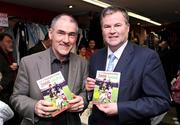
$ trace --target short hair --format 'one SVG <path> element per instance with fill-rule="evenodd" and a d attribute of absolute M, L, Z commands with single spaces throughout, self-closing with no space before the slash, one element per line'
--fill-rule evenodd
<path fill-rule="evenodd" d="M 111 6 L 106 8 L 101 12 L 101 19 L 100 17 L 101 21 L 101 25 L 102 24 L 102 20 L 105 16 L 110 15 L 111 15 L 117 12 L 121 12 L 125 19 L 125 22 L 128 26 L 129 24 L 129 18 L 127 10 L 124 8 L 115 6 Z"/>
<path fill-rule="evenodd" d="M 10 37 L 8 38 L 13 39 L 12 36 L 7 33 L 0 33 L 0 43 L 4 38 L 5 36 Z"/>
<path fill-rule="evenodd" d="M 83 49 L 81 48 L 86 48 L 86 45 L 80 44 L 78 48 L 78 50 Z"/>
<path fill-rule="evenodd" d="M 75 23 L 77 26 L 77 33 L 78 31 L 78 23 L 77 22 L 72 15 L 66 14 L 65 13 L 63 14 L 58 15 L 52 19 L 50 27 L 53 28 L 58 20 L 60 18 L 64 16 L 67 16 L 71 18 L 70 22 Z"/>

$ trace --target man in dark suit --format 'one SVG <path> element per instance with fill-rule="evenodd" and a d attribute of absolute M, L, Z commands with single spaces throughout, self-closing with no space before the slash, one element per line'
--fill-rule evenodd
<path fill-rule="evenodd" d="M 152 50 L 138 46 L 128 41 L 129 25 L 129 18 L 126 10 L 121 8 L 115 7 L 109 7 L 104 9 L 101 15 L 101 24 L 103 37 L 107 47 L 97 51 L 90 60 L 90 70 L 88 79 L 87 77 L 86 88 L 89 93 L 89 97 L 92 92 L 94 88 L 95 84 L 96 70 L 107 70 L 109 61 L 110 63 L 109 55 L 113 54 L 115 57 L 113 70 L 111 71 L 117 72 L 121 72 L 121 77 L 119 82 L 120 86 L 119 85 L 118 103 L 111 103 L 99 104 L 93 105 L 92 113 L 89 119 L 89 124 L 92 125 L 151 125 L 150 119 L 167 111 L 170 107 L 170 99 L 168 89 L 166 82 L 165 75 L 159 58 L 157 54 Z"/>
<path fill-rule="evenodd" d="M 79 117 L 79 113 L 83 110 L 84 106 L 87 102 L 85 97 L 86 93 L 85 88 L 85 81 L 88 75 L 88 65 L 87 61 L 74 54 L 70 52 L 75 44 L 77 39 L 78 27 L 77 23 L 73 17 L 66 14 L 62 14 L 57 16 L 52 20 L 51 27 L 49 30 L 49 37 L 52 42 L 52 46 L 48 49 L 44 51 L 22 58 L 19 68 L 16 81 L 15 82 L 13 93 L 10 100 L 16 111 L 20 113 L 23 118 L 21 125 L 35 125 L 33 124 L 40 125 L 82 125 Z M 68 102 L 74 104 L 69 110 L 61 113 L 55 117 L 50 117 L 52 112 L 57 109 L 51 105 L 53 104 L 44 100 L 41 92 L 36 82 L 38 80 L 53 73 L 58 72 L 56 71 L 61 71 L 70 89 L 74 94 L 74 99 Z"/>

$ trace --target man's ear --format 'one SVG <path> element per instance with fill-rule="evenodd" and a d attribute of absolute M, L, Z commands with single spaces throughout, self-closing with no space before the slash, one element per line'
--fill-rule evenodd
<path fill-rule="evenodd" d="M 49 38 L 51 41 L 53 29 L 51 28 L 49 28 L 48 33 Z"/>

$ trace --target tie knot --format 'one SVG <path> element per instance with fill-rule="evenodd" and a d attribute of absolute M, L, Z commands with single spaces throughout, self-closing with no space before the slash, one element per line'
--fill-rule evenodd
<path fill-rule="evenodd" d="M 109 59 L 111 63 L 112 62 L 116 59 L 116 57 L 113 53 L 109 55 Z"/>

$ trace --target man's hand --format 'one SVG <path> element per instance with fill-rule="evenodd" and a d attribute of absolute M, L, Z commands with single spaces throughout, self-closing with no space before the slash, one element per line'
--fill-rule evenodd
<path fill-rule="evenodd" d="M 10 66 L 11 70 L 15 71 L 15 69 L 16 71 L 18 67 L 17 63 L 12 63 Z"/>
<path fill-rule="evenodd" d="M 35 114 L 41 117 L 46 118 L 51 117 L 51 115 L 54 111 L 58 110 L 54 107 L 53 106 L 51 102 L 48 102 L 44 100 L 40 100 L 36 103 L 35 108 Z"/>
<path fill-rule="evenodd" d="M 108 115 L 110 115 L 110 116 L 118 114 L 118 112 L 117 103 L 102 103 L 100 104 L 96 104 L 96 105 L 98 108 L 100 110 Z"/>
<path fill-rule="evenodd" d="M 83 110 L 84 106 L 84 101 L 82 97 L 80 96 L 75 95 L 74 97 L 75 98 L 69 101 L 70 104 L 75 104 L 67 111 L 74 112 L 79 112 Z"/>
<path fill-rule="evenodd" d="M 87 91 L 91 91 L 94 90 L 96 80 L 92 78 L 88 77 L 86 81 L 85 87 Z"/>

